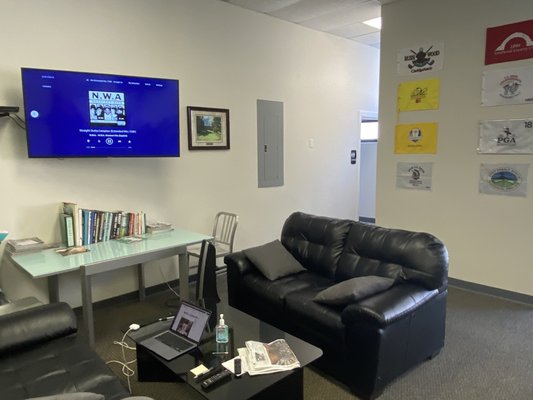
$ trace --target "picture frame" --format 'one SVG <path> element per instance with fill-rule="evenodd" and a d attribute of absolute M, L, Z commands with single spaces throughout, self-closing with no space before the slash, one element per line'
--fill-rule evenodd
<path fill-rule="evenodd" d="M 188 146 L 189 150 L 226 150 L 230 149 L 230 136 L 229 109 L 214 108 L 187 106 L 187 112 L 188 134 Z"/>

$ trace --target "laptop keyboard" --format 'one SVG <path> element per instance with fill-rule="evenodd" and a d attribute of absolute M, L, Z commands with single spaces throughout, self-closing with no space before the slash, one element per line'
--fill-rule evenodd
<path fill-rule="evenodd" d="M 156 338 L 156 339 L 168 346 L 173 348 L 176 350 L 181 350 L 186 349 L 191 347 L 191 343 L 169 332 L 167 332 L 157 337 Z"/>

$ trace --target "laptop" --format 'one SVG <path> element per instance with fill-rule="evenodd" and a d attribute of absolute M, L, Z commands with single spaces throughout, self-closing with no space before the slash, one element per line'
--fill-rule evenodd
<path fill-rule="evenodd" d="M 179 307 L 168 330 L 142 340 L 139 344 L 145 347 L 166 360 L 171 360 L 198 347 L 202 334 L 211 315 L 211 311 L 196 306 L 190 303 L 182 302 Z"/>

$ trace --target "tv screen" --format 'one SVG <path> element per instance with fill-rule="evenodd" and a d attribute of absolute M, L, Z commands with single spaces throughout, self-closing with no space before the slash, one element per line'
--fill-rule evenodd
<path fill-rule="evenodd" d="M 60 158 L 77 157 L 179 157 L 179 84 L 178 80 L 94 73 L 22 68 L 22 80 L 25 111 L 28 152 L 29 157 L 43 158 L 48 157 Z"/>

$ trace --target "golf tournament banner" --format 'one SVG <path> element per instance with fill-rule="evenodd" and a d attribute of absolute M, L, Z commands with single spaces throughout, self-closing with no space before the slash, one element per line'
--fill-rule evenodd
<path fill-rule="evenodd" d="M 417 163 L 399 162 L 397 165 L 397 172 L 396 187 L 400 189 L 409 189 L 430 191 L 432 187 L 432 169 L 433 163 Z"/>
<path fill-rule="evenodd" d="M 533 66 L 517 68 L 510 68 L 486 71 L 483 72 L 482 97 L 481 105 L 486 106 L 491 106 L 533 103 Z"/>
<path fill-rule="evenodd" d="M 409 48 L 400 49 L 397 53 L 397 71 L 399 75 L 411 75 L 421 73 L 441 70 L 443 66 L 444 50 L 443 42 L 435 42 L 428 44 L 423 44 Z"/>
<path fill-rule="evenodd" d="M 421 80 L 400 83 L 398 87 L 397 102 L 398 111 L 410 111 L 439 109 L 440 80 L 436 78 Z"/>
<path fill-rule="evenodd" d="M 528 20 L 520 22 L 488 28 L 486 34 L 485 65 L 526 59 L 533 58 L 533 20 Z"/>
<path fill-rule="evenodd" d="M 533 118 L 527 119 L 490 120 L 480 121 L 480 132 L 478 153 L 513 154 L 533 154 Z"/>
<path fill-rule="evenodd" d="M 485 194 L 503 195 L 507 196 L 522 197 L 526 197 L 527 193 L 527 181 L 529 164 L 481 164 L 480 169 L 480 173 L 479 192 Z"/>
<path fill-rule="evenodd" d="M 437 151 L 437 139 L 438 123 L 417 123 L 415 124 L 402 124 L 396 125 L 395 132 L 395 154 L 435 154 Z"/>

